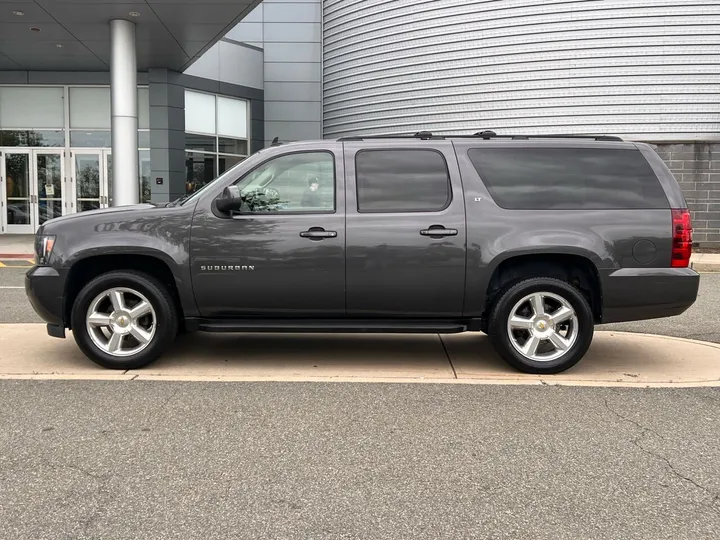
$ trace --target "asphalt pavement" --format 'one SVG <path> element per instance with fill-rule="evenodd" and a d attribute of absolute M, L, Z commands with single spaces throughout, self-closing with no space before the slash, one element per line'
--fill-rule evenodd
<path fill-rule="evenodd" d="M 636 390 L 545 387 L 315 383 L 187 383 L 0 380 L 0 538 L 98 538 L 309 539 L 488 538 L 499 539 L 715 539 L 720 535 L 720 445 L 720 389 Z"/>

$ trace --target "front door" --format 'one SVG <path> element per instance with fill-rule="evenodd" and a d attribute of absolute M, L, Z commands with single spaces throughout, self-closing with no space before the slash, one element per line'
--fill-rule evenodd
<path fill-rule="evenodd" d="M 347 183 L 347 316 L 406 317 L 456 317 L 462 315 L 465 286 L 466 248 L 465 210 L 462 185 L 451 141 L 420 141 L 414 140 L 404 145 L 401 141 L 391 147 L 385 142 L 345 142 L 345 159 Z"/>
<path fill-rule="evenodd" d="M 232 217 L 214 213 L 209 200 L 199 203 L 193 221 L 191 240 L 191 263 L 193 288 L 200 313 L 206 317 L 236 317 L 269 316 L 278 317 L 343 316 L 345 312 L 345 218 L 344 180 L 341 143 L 327 142 L 320 151 L 316 145 L 305 150 L 299 144 L 296 151 L 271 157 L 236 181 L 245 203 Z"/>
<path fill-rule="evenodd" d="M 0 208 L 2 212 L 0 219 L 0 232 L 32 234 L 47 220 L 63 215 L 70 211 L 67 204 L 65 185 L 64 161 L 62 151 L 52 150 L 12 150 L 0 152 L 1 161 L 0 166 Z"/>
<path fill-rule="evenodd" d="M 107 191 L 106 169 L 103 151 L 93 150 L 77 150 L 71 152 L 73 188 L 72 211 L 78 212 L 109 207 L 109 197 Z"/>

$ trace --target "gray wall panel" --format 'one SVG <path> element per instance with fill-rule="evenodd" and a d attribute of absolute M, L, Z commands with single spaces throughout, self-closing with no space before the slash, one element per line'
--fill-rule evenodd
<path fill-rule="evenodd" d="M 268 101 L 281 101 L 296 100 L 301 102 L 310 101 L 321 101 L 321 82 L 271 82 L 265 81 L 265 99 Z"/>
<path fill-rule="evenodd" d="M 268 43 L 264 45 L 264 57 L 266 62 L 319 62 L 321 57 L 321 47 L 320 43 L 299 43 Z"/>
<path fill-rule="evenodd" d="M 265 132 L 266 140 L 270 140 L 277 136 L 283 141 L 302 140 L 321 139 L 321 122 L 298 122 L 284 121 L 280 122 L 272 121 L 265 121 Z"/>
<path fill-rule="evenodd" d="M 294 101 L 290 102 L 274 101 L 265 103 L 265 121 L 317 121 L 321 114 L 321 106 L 319 102 L 304 102 Z"/>
<path fill-rule="evenodd" d="M 320 23 L 292 23 L 282 22 L 274 23 L 266 22 L 264 25 L 264 42 L 321 42 L 321 27 Z"/>
<path fill-rule="evenodd" d="M 267 4 L 264 8 L 264 17 L 266 22 L 285 22 L 300 23 L 307 22 L 314 23 L 321 20 L 321 7 L 320 3 L 299 3 L 280 2 Z"/>
<path fill-rule="evenodd" d="M 647 140 L 720 138 L 720 51 L 717 36 L 720 31 L 720 2 L 669 0 L 608 0 L 601 2 L 562 0 L 510 0 L 500 3 L 487 0 L 368 0 L 364 1 L 326 0 L 324 7 L 324 135 L 330 137 L 352 134 L 415 132 L 420 128 L 440 132 L 468 132 L 483 129 L 545 133 L 603 132 Z"/>
<path fill-rule="evenodd" d="M 265 81 L 314 82 L 320 81 L 321 77 L 321 63 L 293 63 L 289 62 L 271 63 L 265 62 Z"/>

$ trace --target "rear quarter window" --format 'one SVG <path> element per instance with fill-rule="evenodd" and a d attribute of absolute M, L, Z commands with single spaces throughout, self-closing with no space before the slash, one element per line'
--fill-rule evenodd
<path fill-rule="evenodd" d="M 670 207 L 662 187 L 649 164 L 639 151 L 620 149 L 534 148 L 478 148 L 467 151 L 469 158 L 496 203 L 506 209 L 548 210 L 639 209 L 661 209 Z"/>

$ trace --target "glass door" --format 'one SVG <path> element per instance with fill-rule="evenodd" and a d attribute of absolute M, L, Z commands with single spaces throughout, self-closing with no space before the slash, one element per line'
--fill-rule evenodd
<path fill-rule="evenodd" d="M 0 175 L 4 189 L 0 197 L 2 212 L 2 227 L 5 232 L 30 234 L 34 233 L 33 213 L 32 204 L 34 200 L 34 196 L 32 192 L 30 150 L 25 150 L 2 151 L 2 159 L 0 165 Z"/>
<path fill-rule="evenodd" d="M 105 177 L 105 170 L 102 151 L 72 151 L 71 156 L 73 171 L 74 211 L 79 212 L 108 207 L 108 202 Z"/>
<path fill-rule="evenodd" d="M 63 215 L 68 211 L 65 198 L 64 179 L 64 162 L 61 151 L 48 151 L 32 150 L 33 160 L 33 195 L 33 230 L 47 221 Z"/>

